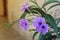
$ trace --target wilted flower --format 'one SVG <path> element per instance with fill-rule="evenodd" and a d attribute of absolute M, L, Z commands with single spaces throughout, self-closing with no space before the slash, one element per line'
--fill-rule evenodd
<path fill-rule="evenodd" d="M 29 21 L 25 19 L 20 19 L 22 20 L 19 20 L 20 27 L 25 29 L 26 30 L 30 29 L 29 28 Z"/>
<path fill-rule="evenodd" d="M 35 17 L 33 21 L 33 25 L 36 27 L 37 27 L 45 23 L 45 18 L 41 17 Z"/>
<path fill-rule="evenodd" d="M 27 2 L 24 6 L 23 4 L 22 11 L 28 10 L 29 4 Z"/>
<path fill-rule="evenodd" d="M 49 29 L 48 24 L 43 24 L 40 26 L 36 27 L 36 31 L 39 32 L 41 32 L 44 36 L 48 31 Z"/>

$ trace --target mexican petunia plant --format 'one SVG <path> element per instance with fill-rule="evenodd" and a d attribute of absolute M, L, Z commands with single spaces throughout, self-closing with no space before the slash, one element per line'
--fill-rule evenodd
<path fill-rule="evenodd" d="M 47 13 L 50 9 L 54 7 L 60 5 L 60 1 L 57 0 L 47 0 L 43 3 L 42 7 L 39 6 L 38 3 L 36 2 L 36 0 L 30 0 L 30 2 L 32 2 L 34 5 L 29 6 L 29 3 L 26 3 L 25 5 L 22 6 L 22 11 L 23 11 L 22 15 L 21 15 L 20 19 L 18 20 L 19 21 L 19 26 L 25 30 L 27 31 L 34 31 L 33 37 L 32 40 L 34 40 L 35 37 L 38 33 L 41 33 L 39 34 L 38 40 L 53 40 L 54 39 L 54 40 L 58 40 L 58 38 L 60 38 L 60 32 L 59 32 L 60 28 L 58 27 L 58 24 L 59 24 L 60 20 L 59 18 L 54 18 L 53 16 L 51 16 L 52 15 Z M 32 16 L 32 17 L 35 16 L 34 18 L 31 18 L 31 19 L 26 19 L 26 16 L 27 14 L 32 14 L 29 17 Z M 44 7 L 47 6 L 49 4 L 56 3 L 47 9 Z M 30 26 L 29 25 L 32 25 L 32 27 L 36 27 L 32 29 L 29 29 Z M 53 31 L 50 30 L 50 29 L 53 29 Z M 17 23 L 15 22 L 12 24 Z M 55 34 L 53 34 L 54 32 Z M 41 1 L 42 1 L 42 0 Z M 58 20 L 58 21 L 57 21 Z M 53 34 L 53 35 L 52 34 Z"/>

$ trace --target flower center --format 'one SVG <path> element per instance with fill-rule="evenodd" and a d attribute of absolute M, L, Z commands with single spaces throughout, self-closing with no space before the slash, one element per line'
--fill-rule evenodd
<path fill-rule="evenodd" d="M 45 28 L 43 25 L 42 28 Z"/>
<path fill-rule="evenodd" d="M 27 25 L 27 23 L 24 24 Z"/>
<path fill-rule="evenodd" d="M 43 23 L 39 22 L 39 26 L 40 25 Z"/>

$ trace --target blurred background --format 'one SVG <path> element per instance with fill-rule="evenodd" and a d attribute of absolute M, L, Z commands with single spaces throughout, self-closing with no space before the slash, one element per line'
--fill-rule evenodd
<path fill-rule="evenodd" d="M 8 29 L 3 29 L 2 26 L 6 23 L 11 23 L 19 19 L 22 14 L 23 13 L 21 9 L 23 5 L 27 2 L 31 5 L 32 3 L 29 2 L 29 0 L 0 0 L 0 40 L 32 40 L 32 36 L 34 32 L 32 32 L 24 31 L 24 30 L 20 28 L 18 23 L 14 24 L 13 26 Z M 41 7 L 43 3 L 45 0 L 37 0 L 38 3 L 40 7 Z M 59 9 L 60 7 L 59 5 L 58 7 L 56 7 L 52 9 L 50 9 L 52 10 L 48 12 L 52 12 L 56 9 Z M 38 36 L 34 39 L 37 40 Z M 48 8 L 50 6 L 48 5 L 46 8 Z M 51 3 L 51 5 L 52 5 L 52 4 Z M 59 15 L 59 14 L 58 13 L 58 15 Z"/>
<path fill-rule="evenodd" d="M 17 23 L 15 25 L 13 25 L 13 27 L 10 27 L 11 28 L 5 29 L 3 27 L 4 24 L 6 24 L 6 23 L 11 23 L 19 19 L 22 14 L 21 7 L 22 7 L 22 5 L 24 5 L 25 3 L 28 2 L 28 0 L 0 0 L 0 40 L 32 40 L 31 38 L 32 38 L 32 35 L 31 36 L 29 34 L 31 34 L 30 32 L 27 32 L 22 29 L 20 29 L 19 25 Z M 29 38 L 29 37 L 31 37 Z M 29 36 L 29 37 L 28 36 Z"/>

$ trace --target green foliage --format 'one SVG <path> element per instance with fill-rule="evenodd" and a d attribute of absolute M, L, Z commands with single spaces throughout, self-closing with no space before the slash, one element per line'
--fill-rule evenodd
<path fill-rule="evenodd" d="M 41 6 L 44 7 L 49 4 L 54 3 L 56 3 L 60 4 L 60 1 L 56 0 L 49 0 L 47 1 Z"/>
<path fill-rule="evenodd" d="M 47 23 L 49 23 L 52 28 L 53 28 L 57 35 L 58 37 L 58 28 L 56 23 L 54 19 L 51 15 L 47 14 L 43 17 L 45 17 L 47 21 Z"/>
<path fill-rule="evenodd" d="M 46 8 L 43 7 L 45 13 L 47 11 Z"/>
<path fill-rule="evenodd" d="M 31 2 L 35 4 L 35 5 L 30 6 L 29 8 L 30 12 L 29 11 L 25 11 L 20 18 L 21 20 L 21 18 L 25 18 L 26 15 L 31 13 L 34 14 L 38 14 L 38 15 L 42 14 L 40 15 L 46 19 L 46 23 L 48 23 L 51 27 L 52 28 L 55 30 L 53 31 L 57 34 L 54 36 L 55 35 L 50 35 L 54 32 L 49 32 L 45 34 L 47 35 L 42 35 L 42 33 L 40 33 L 38 40 L 52 40 L 53 37 L 55 37 L 54 39 L 58 37 L 58 28 L 54 18 L 50 15 L 45 13 L 47 12 L 45 11 L 47 11 L 56 6 L 60 5 L 60 1 L 56 0 L 49 0 L 45 2 L 44 3 L 42 6 L 42 7 L 44 10 L 44 11 L 40 8 L 36 1 L 37 0 L 30 0 Z M 57 3 L 59 4 L 55 4 L 50 7 L 48 8 L 50 9 L 46 10 L 45 6 L 49 4 L 51 4 L 52 3 Z M 37 32 L 36 31 L 33 35 L 33 40 L 34 40 L 35 36 L 39 33 Z M 35 31 L 35 29 L 31 29 L 33 30 L 28 30 L 31 31 Z M 58 22 L 59 22 L 59 21 L 58 20 Z"/>
<path fill-rule="evenodd" d="M 33 3 L 39 8 L 41 7 L 37 4 L 36 0 L 31 0 L 29 1 Z"/>
<path fill-rule="evenodd" d="M 31 5 L 33 6 L 29 6 L 29 8 L 39 8 L 35 5 Z"/>
<path fill-rule="evenodd" d="M 39 33 L 37 32 L 36 31 L 33 35 L 33 40 L 34 40 L 35 36 Z"/>
<path fill-rule="evenodd" d="M 28 13 L 25 11 L 20 18 L 21 20 L 21 18 L 25 18 L 25 17 Z"/>
<path fill-rule="evenodd" d="M 60 22 L 60 18 L 56 18 L 57 26 Z"/>
<path fill-rule="evenodd" d="M 2 26 L 4 29 L 8 29 L 12 27 L 12 24 L 8 23 L 6 23 Z"/>
<path fill-rule="evenodd" d="M 39 40 L 43 40 L 44 36 L 41 32 L 38 39 Z"/>
<path fill-rule="evenodd" d="M 43 9 L 46 9 L 44 7 L 48 5 L 54 3 L 58 3 L 56 4 L 55 4 L 48 8 L 47 11 L 48 11 L 52 8 L 56 6 L 59 6 L 60 5 L 60 1 L 56 0 L 48 0 L 47 2 L 46 0 L 42 6 Z M 45 10 L 45 12 L 46 12 L 46 11 Z"/>
<path fill-rule="evenodd" d="M 44 36 L 44 40 L 52 40 L 52 38 L 50 37 L 53 32 L 49 32 L 45 34 L 47 35 Z"/>
<path fill-rule="evenodd" d="M 28 31 L 36 31 L 36 29 L 31 29 Z"/>
<path fill-rule="evenodd" d="M 49 23 L 50 25 L 54 30 L 58 37 L 58 28 L 57 28 L 57 25 L 53 17 L 51 15 L 47 14 L 43 11 L 41 9 L 38 8 L 34 8 L 31 10 L 32 11 L 32 13 L 35 13 L 39 15 L 39 13 L 42 15 L 42 17 L 44 17 L 46 20 L 47 23 Z M 33 10 L 36 10 L 36 11 L 33 11 Z M 37 11 L 37 12 L 36 11 Z"/>
<path fill-rule="evenodd" d="M 47 11 L 48 11 L 52 8 L 56 6 L 60 5 L 60 4 L 54 4 L 56 5 L 51 5 L 53 6 L 49 7 Z"/>

